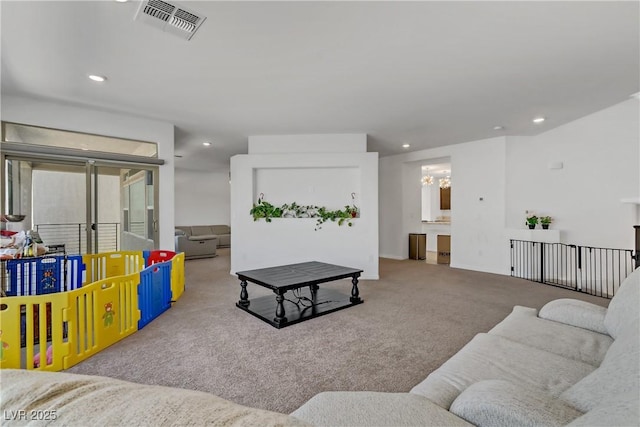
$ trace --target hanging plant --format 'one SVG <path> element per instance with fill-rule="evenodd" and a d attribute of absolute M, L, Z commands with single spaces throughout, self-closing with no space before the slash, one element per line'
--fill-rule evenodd
<path fill-rule="evenodd" d="M 350 206 L 346 205 L 344 210 L 336 210 L 330 211 L 323 207 L 319 209 L 318 214 L 318 218 L 316 222 L 316 231 L 322 228 L 322 224 L 329 220 L 333 222 L 337 222 L 339 226 L 341 226 L 346 223 L 350 228 L 353 224 L 351 219 L 358 217 L 359 211 L 356 206 Z"/>
<path fill-rule="evenodd" d="M 278 218 L 282 217 L 282 208 L 277 207 L 259 198 L 256 204 L 254 204 L 250 212 L 256 222 L 259 218 L 264 218 L 266 222 L 271 222 L 271 218 Z"/>
<path fill-rule="evenodd" d="M 339 226 L 346 224 L 350 228 L 353 224 L 351 219 L 359 217 L 359 208 L 354 205 L 348 206 L 341 210 L 329 210 L 325 207 L 321 207 L 314 205 L 300 205 L 295 202 L 288 204 L 284 204 L 278 207 L 264 200 L 262 193 L 259 198 L 250 211 L 254 221 L 264 218 L 266 222 L 271 222 L 272 218 L 316 218 L 316 222 L 315 231 L 321 229 L 323 224 L 327 221 L 337 222 Z"/>

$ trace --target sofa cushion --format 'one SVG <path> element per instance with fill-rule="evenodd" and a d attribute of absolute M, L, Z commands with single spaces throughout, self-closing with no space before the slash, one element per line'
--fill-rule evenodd
<path fill-rule="evenodd" d="M 316 426 L 450 426 L 471 426 L 467 422 L 440 407 L 435 405 L 424 397 L 407 393 L 357 392 L 324 392 L 316 395 L 290 415 Z"/>
<path fill-rule="evenodd" d="M 608 332 L 612 337 L 617 338 L 629 324 L 629 319 L 639 318 L 640 308 L 640 268 L 638 268 L 625 279 L 612 299 L 610 303 L 604 320 L 604 324 Z"/>
<path fill-rule="evenodd" d="M 615 339 L 608 351 L 600 367 L 568 389 L 560 397 L 585 413 L 601 404 L 608 403 L 613 404 L 617 401 L 616 394 L 625 393 L 636 395 L 636 404 L 640 398 L 640 324 L 637 319 L 629 319 L 629 325 L 619 337 Z"/>
<path fill-rule="evenodd" d="M 447 410 L 461 392 L 476 382 L 492 379 L 502 379 L 527 387 L 535 387 L 544 391 L 555 397 L 594 370 L 592 365 L 573 360 L 492 334 L 478 334 L 458 352 L 411 390 L 411 393 L 423 395 Z"/>
<path fill-rule="evenodd" d="M 605 403 L 599 404 L 585 414 L 569 423 L 567 427 L 588 427 L 599 426 L 638 427 L 640 418 L 640 406 L 638 402 L 640 398 L 637 393 L 622 393 L 614 396 L 610 401 Z"/>
<path fill-rule="evenodd" d="M 450 411 L 478 427 L 501 426 L 562 426 L 582 415 L 582 413 L 558 399 L 553 398 L 541 391 L 533 388 L 527 388 L 502 380 L 485 380 L 472 385 L 460 394 L 452 404 Z"/>
<path fill-rule="evenodd" d="M 590 364 L 596 367 L 600 365 L 613 340 L 610 336 L 565 324 L 539 318 L 536 309 L 519 306 L 515 306 L 511 314 L 489 331 L 489 334 L 499 335 L 517 342 L 582 362 Z"/>
<path fill-rule="evenodd" d="M 539 317 L 589 330 L 603 334 L 609 334 L 604 325 L 604 320 L 607 310 L 605 307 L 600 306 L 583 301 L 574 299 L 559 299 L 550 302 L 541 308 L 539 313 Z"/>
<path fill-rule="evenodd" d="M 130 425 L 134 426 L 183 425 L 213 425 L 300 426 L 308 424 L 288 415 L 242 406 L 208 393 L 169 387 L 142 385 L 104 377 L 52 372 L 2 369 L 0 373 L 0 407 L 4 414 L 17 414 L 19 410 L 36 411 L 49 411 L 48 415 L 55 414 L 55 424 L 66 425 Z"/>
<path fill-rule="evenodd" d="M 194 236 L 202 236 L 213 235 L 217 234 L 212 231 L 212 227 L 207 225 L 199 225 L 195 226 L 191 226 L 191 235 Z"/>
<path fill-rule="evenodd" d="M 212 225 L 211 228 L 213 234 L 222 235 L 230 234 L 231 232 L 230 227 L 227 225 Z"/>

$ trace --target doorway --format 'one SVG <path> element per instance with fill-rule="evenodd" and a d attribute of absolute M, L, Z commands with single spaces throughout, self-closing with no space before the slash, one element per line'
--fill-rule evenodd
<path fill-rule="evenodd" d="M 423 162 L 421 168 L 421 208 L 422 232 L 426 234 L 426 262 L 432 264 L 450 264 L 451 214 L 452 210 L 451 201 L 451 188 L 452 184 L 451 173 L 451 160 L 447 157 Z"/>

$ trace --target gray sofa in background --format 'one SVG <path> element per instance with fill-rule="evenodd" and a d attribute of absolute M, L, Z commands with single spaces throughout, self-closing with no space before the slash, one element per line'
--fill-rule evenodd
<path fill-rule="evenodd" d="M 175 226 L 175 252 L 185 252 L 185 259 L 192 259 L 213 257 L 217 256 L 218 236 L 213 234 L 210 226 Z"/>
<path fill-rule="evenodd" d="M 231 246 L 231 233 L 230 226 L 226 225 L 210 225 L 212 233 L 218 236 L 218 247 L 226 248 Z"/>

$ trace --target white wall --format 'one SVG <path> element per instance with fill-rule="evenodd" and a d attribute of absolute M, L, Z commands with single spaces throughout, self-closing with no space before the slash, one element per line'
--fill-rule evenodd
<path fill-rule="evenodd" d="M 177 225 L 191 225 L 230 224 L 230 194 L 229 169 L 217 169 L 213 171 L 193 171 L 177 168 L 175 172 L 175 220 Z"/>
<path fill-rule="evenodd" d="M 432 189 L 433 185 L 423 185 L 421 192 L 421 216 L 423 221 L 430 221 L 436 218 L 432 214 L 431 209 L 432 211 L 433 198 Z"/>
<path fill-rule="evenodd" d="M 621 203 L 621 199 L 640 197 L 640 102 L 635 98 L 531 138 L 507 138 L 507 227 L 522 229 L 526 210 L 554 217 L 552 228 L 561 230 L 561 241 L 565 243 L 603 247 L 630 249 L 634 247 L 633 225 L 639 224 L 635 205 Z M 549 169 L 549 163 L 563 162 L 563 169 Z"/>
<path fill-rule="evenodd" d="M 632 249 L 633 245 L 633 226 L 639 219 L 636 205 L 621 203 L 621 199 L 638 198 L 640 194 L 640 108 L 637 100 L 633 99 L 533 137 L 502 137 L 403 154 L 380 159 L 380 256 L 404 259 L 408 256 L 407 234 L 417 227 L 415 221 L 421 209 L 419 182 L 415 177 L 416 165 L 433 158 L 451 156 L 452 182 L 451 266 L 461 268 L 505 274 L 509 274 L 509 229 L 524 228 L 524 211 L 528 209 L 553 216 L 556 220 L 551 227 L 561 229 L 563 242 L 604 247 Z M 563 162 L 563 169 L 548 169 L 549 162 Z"/>
<path fill-rule="evenodd" d="M 378 279 L 378 153 L 359 152 L 355 149 L 338 153 L 326 152 L 302 152 L 306 142 L 317 141 L 318 135 L 282 136 L 282 143 L 291 143 L 291 153 L 236 155 L 231 160 L 231 226 L 232 230 L 231 259 L 231 273 L 249 269 L 314 260 L 363 269 L 362 279 Z M 254 222 L 249 212 L 261 192 L 265 193 L 265 200 L 276 205 L 294 202 L 302 204 L 324 205 L 328 208 L 341 209 L 352 203 L 351 192 L 356 193 L 355 203 L 360 209 L 360 218 L 354 219 L 352 227 L 330 222 L 325 223 L 320 230 L 315 231 L 316 219 L 275 219 L 270 223 L 260 220 Z M 321 139 L 328 141 L 327 147 L 333 147 L 330 134 Z M 360 144 L 362 137 L 356 134 L 352 140 L 356 144 Z M 259 137 L 251 137 L 250 146 L 259 142 Z"/>
<path fill-rule="evenodd" d="M 131 139 L 154 142 L 158 144 L 158 157 L 165 160 L 165 164 L 159 167 L 159 183 L 160 189 L 159 212 L 159 231 L 160 239 L 159 246 L 163 249 L 174 249 L 174 195 L 173 191 L 174 187 L 174 126 L 170 123 L 147 119 L 128 115 L 97 110 L 84 106 L 78 106 L 29 98 L 3 95 L 1 109 L 2 120 L 7 121 L 73 131 Z"/>

